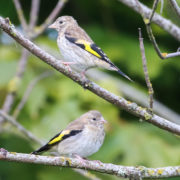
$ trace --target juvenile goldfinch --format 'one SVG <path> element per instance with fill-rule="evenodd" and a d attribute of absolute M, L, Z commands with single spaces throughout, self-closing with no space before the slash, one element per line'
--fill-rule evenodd
<path fill-rule="evenodd" d="M 71 67 L 77 71 L 81 72 L 83 76 L 87 70 L 91 68 L 98 67 L 114 71 L 116 71 L 123 76 L 129 80 L 133 81 L 117 67 L 113 64 L 103 51 L 97 46 L 83 29 L 79 26 L 77 22 L 73 17 L 69 16 L 60 16 L 51 26 L 50 24 L 49 28 L 57 30 L 58 34 L 57 43 L 61 53 L 65 61 L 64 64 L 67 65 L 71 65 Z"/>
<path fill-rule="evenodd" d="M 52 148 L 53 147 L 57 147 L 57 150 L 60 155 L 70 156 L 74 156 L 87 157 L 97 152 L 103 143 L 105 135 L 104 127 L 104 123 L 108 122 L 102 117 L 101 113 L 95 110 L 93 110 L 84 114 L 77 119 L 73 121 L 68 125 L 66 129 L 63 130 L 52 138 L 49 142 L 37 150 L 32 153 L 33 154 L 37 154 L 41 152 L 46 151 Z"/>

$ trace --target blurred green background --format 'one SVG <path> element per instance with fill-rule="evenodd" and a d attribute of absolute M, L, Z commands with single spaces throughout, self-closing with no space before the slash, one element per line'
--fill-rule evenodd
<path fill-rule="evenodd" d="M 54 75 L 40 81 L 34 88 L 26 104 L 17 120 L 25 127 L 41 139 L 46 141 L 57 133 L 62 129 L 70 122 L 88 110 L 96 109 L 100 111 L 109 123 L 106 128 L 107 134 L 105 141 L 101 149 L 89 159 L 97 159 L 107 163 L 112 163 L 130 166 L 138 166 L 157 167 L 179 165 L 180 161 L 180 147 L 179 138 L 148 123 L 140 122 L 139 119 L 105 101 L 88 91 L 84 89 L 57 71 Z M 104 50 L 111 60 L 136 82 L 131 86 L 138 87 L 140 91 L 147 92 L 144 78 L 138 40 L 138 28 L 141 27 L 143 32 L 146 54 L 148 62 L 149 73 L 155 92 L 155 98 L 176 112 L 180 114 L 180 64 L 179 57 L 162 61 L 156 54 L 147 36 L 145 27 L 140 16 L 124 5 L 116 0 L 69 0 L 60 14 L 61 15 L 72 15 L 78 22 L 89 34 L 96 43 Z M 41 165 L 35 165 L 4 162 L 0 161 L 0 180 L 23 179 L 36 179 L 40 180 L 59 179 L 87 179 L 67 168 L 49 167 Z M 4 33 L 0 32 L 0 106 L 2 106 L 8 90 L 8 84 L 15 74 L 18 61 L 20 56 L 21 48 L 16 42 L 8 38 Z M 5 124 L 5 130 L 0 133 L 0 146 L 10 151 L 29 153 L 40 146 L 30 141 L 19 133 L 11 125 Z M 53 68 L 40 61 L 35 56 L 30 56 L 28 63 L 13 109 L 20 101 L 30 81 L 35 78 L 43 72 Z M 174 52 L 180 44 L 167 33 L 155 25 L 153 25 L 153 32 L 156 37 L 162 52 Z M 53 52 L 52 50 L 58 50 L 55 39 L 57 35 L 56 32 L 48 30 L 34 41 L 40 46 Z M 1 0 L 0 5 L 0 15 L 4 17 L 9 17 L 13 23 L 19 27 L 19 23 L 15 9 L 11 0 Z M 57 2 L 57 0 L 42 0 L 41 4 L 38 24 L 41 24 L 51 11 Z M 169 4 L 165 1 L 163 15 L 179 25 L 179 19 L 173 11 Z M 99 82 L 97 83 L 120 96 L 121 94 L 118 90 L 115 83 L 108 81 Z M 28 18 L 31 4 L 31 1 L 21 0 L 26 17 Z M 103 179 L 120 179 L 113 176 L 92 172 Z M 106 72 L 129 83 L 116 73 L 104 71 Z M 153 1 L 142 1 L 151 8 Z M 178 178 L 167 178 L 170 179 L 180 179 Z"/>

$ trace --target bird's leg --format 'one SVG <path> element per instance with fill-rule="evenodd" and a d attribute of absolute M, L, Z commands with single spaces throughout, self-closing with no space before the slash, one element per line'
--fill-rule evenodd
<path fill-rule="evenodd" d="M 85 70 L 81 72 L 81 76 L 83 81 L 84 79 L 84 84 L 83 82 L 82 86 L 84 89 L 85 91 L 87 88 L 90 84 L 91 83 L 89 79 L 86 79 L 86 75 L 85 74 L 88 69 L 89 69 L 91 68 L 86 68 Z"/>
<path fill-rule="evenodd" d="M 82 78 L 85 79 L 86 78 L 86 74 L 85 74 L 87 70 L 91 69 L 93 67 L 88 67 L 82 71 L 81 74 Z"/>
<path fill-rule="evenodd" d="M 78 64 L 75 62 L 68 62 L 62 61 L 61 60 L 62 64 L 67 65 Z"/>
<path fill-rule="evenodd" d="M 102 162 L 99 160 L 92 160 L 95 162 L 99 164 L 100 165 L 102 165 Z"/>
<path fill-rule="evenodd" d="M 76 62 L 69 62 L 61 61 L 61 63 L 67 67 L 69 72 L 71 72 L 72 71 L 70 65 L 77 64 Z"/>
<path fill-rule="evenodd" d="M 81 72 L 81 76 L 83 80 L 84 79 L 86 78 L 85 72 L 87 71 L 85 70 Z"/>
<path fill-rule="evenodd" d="M 85 160 L 86 162 L 86 160 L 87 159 L 80 156 L 77 154 L 73 154 L 73 156 L 80 160 L 81 164 L 85 166 L 86 164 Z"/>
<path fill-rule="evenodd" d="M 80 160 L 86 160 L 86 158 L 82 157 L 81 156 L 77 154 L 73 154 L 73 156 Z"/>
<path fill-rule="evenodd" d="M 86 75 L 85 74 L 86 70 L 85 70 L 80 73 L 81 75 L 82 81 L 85 81 L 85 82 L 84 84 L 83 82 L 82 86 L 84 89 L 85 91 L 87 87 L 86 81 L 85 80 L 86 80 Z"/>

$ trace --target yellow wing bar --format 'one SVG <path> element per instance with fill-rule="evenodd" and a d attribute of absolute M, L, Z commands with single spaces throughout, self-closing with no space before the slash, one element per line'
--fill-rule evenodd
<path fill-rule="evenodd" d="M 91 46 L 92 44 L 84 40 L 83 40 L 80 39 L 76 41 L 77 44 L 81 44 L 84 45 L 84 49 L 90 53 L 98 57 L 98 58 L 102 58 L 100 54 L 97 53 L 99 52 L 97 52 L 91 48 Z"/>
<path fill-rule="evenodd" d="M 63 140 L 70 137 L 75 135 L 81 132 L 83 130 L 66 130 L 62 131 L 52 138 L 48 143 L 41 147 L 37 150 L 31 153 L 33 154 L 37 154 L 41 152 L 49 150 L 51 147 L 57 144 Z"/>
<path fill-rule="evenodd" d="M 96 44 L 88 42 L 88 41 L 81 39 L 74 38 L 67 36 L 65 36 L 67 40 L 68 40 L 72 43 L 80 47 L 93 55 L 103 60 L 104 60 L 110 64 L 112 64 L 106 55 Z"/>
<path fill-rule="evenodd" d="M 56 144 L 56 143 L 61 141 L 65 135 L 69 135 L 70 134 L 70 130 L 65 130 L 63 131 L 59 134 L 53 138 L 48 142 L 48 145 L 51 145 Z"/>

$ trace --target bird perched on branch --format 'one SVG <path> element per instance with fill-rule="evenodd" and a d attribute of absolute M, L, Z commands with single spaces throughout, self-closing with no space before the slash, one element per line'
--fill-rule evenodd
<path fill-rule="evenodd" d="M 102 117 L 102 116 L 100 112 L 95 110 L 93 110 L 84 114 L 69 124 L 66 129 L 63 130 L 52 138 L 49 142 L 37 150 L 32 153 L 33 154 L 37 154 L 50 149 L 56 146 L 59 154 L 61 155 L 70 156 L 87 157 L 97 152 L 103 143 L 105 135 L 104 127 L 104 123 L 108 122 Z"/>
<path fill-rule="evenodd" d="M 123 76 L 129 80 L 132 80 L 116 66 L 115 66 L 101 49 L 97 46 L 83 29 L 79 26 L 77 22 L 73 17 L 69 16 L 60 16 L 51 26 L 50 24 L 49 28 L 54 29 L 58 31 L 58 34 L 57 43 L 61 53 L 65 61 L 63 64 L 66 65 L 70 66 L 77 71 L 82 72 L 80 73 L 84 76 L 86 71 L 91 68 L 98 67 L 114 71 L 116 71 Z"/>

